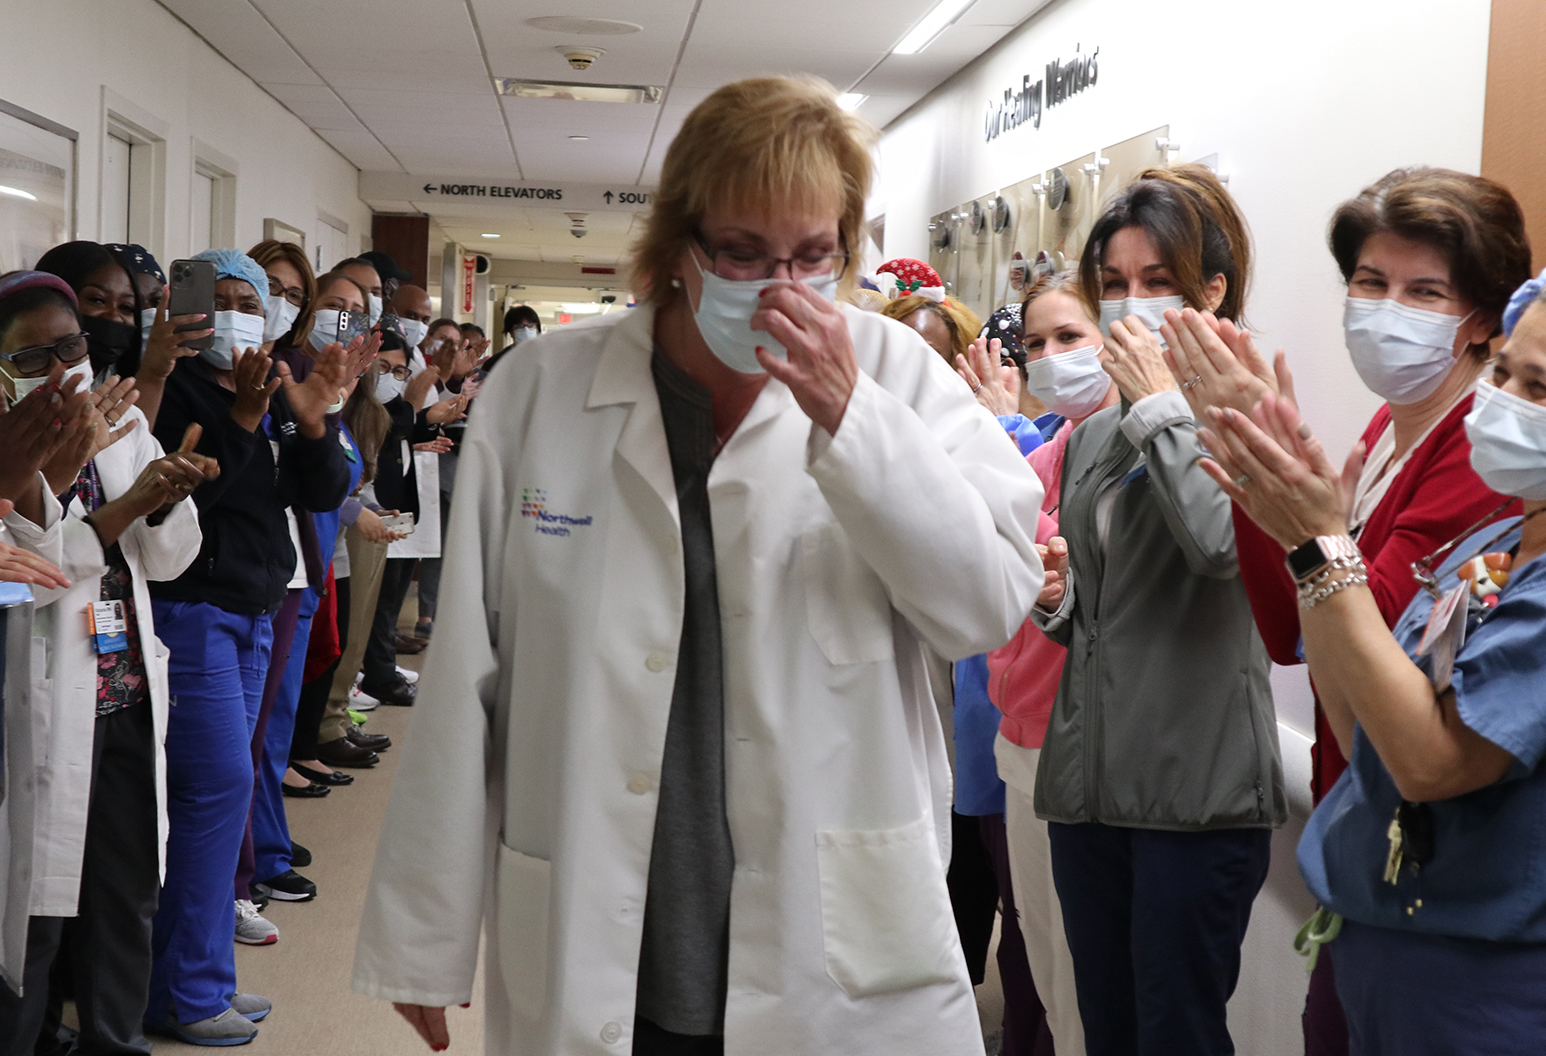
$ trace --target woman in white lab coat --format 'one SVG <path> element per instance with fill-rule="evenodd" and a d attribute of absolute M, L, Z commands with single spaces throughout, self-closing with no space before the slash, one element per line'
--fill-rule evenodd
<path fill-rule="evenodd" d="M 182 501 L 198 483 L 217 472 L 212 460 L 184 451 L 167 458 L 137 408 L 116 400 L 102 404 L 93 441 L 62 447 L 43 469 L 68 588 L 34 589 L 37 606 L 30 705 L 32 754 L 37 761 L 26 986 L 20 998 L 4 994 L 5 1052 L 31 1052 L 48 994 L 47 968 L 62 940 L 73 946 L 73 986 L 81 1008 L 82 1044 L 128 1051 L 145 1044 L 140 1025 L 151 961 L 150 925 L 157 901 L 166 828 L 164 762 L 161 750 L 167 718 L 166 650 L 155 636 L 147 580 L 176 577 L 197 554 L 202 537 L 192 504 Z M 51 276 L 21 273 L 0 281 L 0 384 L 8 401 L 50 374 L 56 360 L 90 373 L 85 344 L 68 287 Z M 86 616 L 96 603 L 115 605 L 132 622 L 111 642 L 98 642 Z M 6 524 L 20 545 L 46 551 L 54 544 L 42 525 L 13 515 Z"/>
<path fill-rule="evenodd" d="M 489 1054 L 693 1053 L 981 1056 L 980 1026 L 945 887 L 951 776 L 924 665 L 924 643 L 955 659 L 1004 644 L 1030 610 L 1043 577 L 1032 539 L 1042 494 L 1038 479 L 948 366 L 904 325 L 832 303 L 837 280 L 852 272 L 870 177 L 870 130 L 818 82 L 769 78 L 722 87 L 693 111 L 670 149 L 636 267 L 647 285 L 643 305 L 522 344 L 484 385 L 462 449 L 436 634 L 385 824 L 356 954 L 355 988 L 394 1002 L 433 1047 L 447 1043 L 444 1007 L 470 1001 L 481 926 L 485 923 Z"/>

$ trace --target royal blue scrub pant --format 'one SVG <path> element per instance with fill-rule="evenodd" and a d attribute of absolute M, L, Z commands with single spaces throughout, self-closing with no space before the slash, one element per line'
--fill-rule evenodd
<path fill-rule="evenodd" d="M 224 1013 L 236 988 L 234 956 L 234 876 L 252 796 L 253 772 L 248 716 L 259 708 L 272 647 L 271 616 L 235 614 L 208 603 L 154 600 L 156 632 L 170 650 L 169 679 L 171 702 L 166 741 L 169 828 L 166 877 L 154 923 L 154 959 L 146 1021 L 159 1024 L 170 1015 L 185 1024 Z"/>
<path fill-rule="evenodd" d="M 1179 832 L 1127 828 L 1097 824 L 1048 823 L 1053 873 L 1072 959 L 1087 1056 L 1157 1056 L 1174 1053 L 1225 1056 L 1236 1052 L 1227 1025 L 1226 1006 L 1238 980 L 1241 950 L 1254 900 L 1265 880 L 1269 868 L 1271 832 L 1267 828 Z"/>
<path fill-rule="evenodd" d="M 292 851 L 281 785 L 288 762 L 294 730 L 312 623 L 320 601 L 316 589 L 308 587 L 300 591 L 300 604 L 288 657 L 264 734 L 263 752 L 259 763 L 251 819 L 254 856 L 254 878 L 261 883 L 291 870 Z"/>

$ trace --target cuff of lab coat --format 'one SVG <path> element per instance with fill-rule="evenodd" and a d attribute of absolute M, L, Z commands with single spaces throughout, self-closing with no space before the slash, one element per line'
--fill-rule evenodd
<path fill-rule="evenodd" d="M 1053 612 L 1049 612 L 1038 605 L 1031 610 L 1031 620 L 1044 632 L 1056 631 L 1066 623 L 1071 616 L 1074 605 L 1075 593 L 1075 583 L 1070 569 L 1067 576 L 1064 595 L 1059 607 Z"/>
<path fill-rule="evenodd" d="M 44 475 L 40 471 L 35 479 L 42 494 L 43 525 L 37 525 L 19 513 L 14 511 L 3 518 L 4 525 L 10 531 L 14 544 L 36 552 L 37 547 L 44 544 L 48 534 L 56 529 L 63 515 L 63 508 L 48 486 Z"/>
<path fill-rule="evenodd" d="M 1166 390 L 1145 397 L 1132 404 L 1120 424 L 1120 428 L 1134 446 L 1140 449 L 1159 431 L 1173 424 L 1192 421 L 1191 408 L 1178 390 Z"/>

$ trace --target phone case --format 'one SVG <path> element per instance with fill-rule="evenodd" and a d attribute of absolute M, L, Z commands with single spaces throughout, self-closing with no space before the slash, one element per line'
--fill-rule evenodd
<path fill-rule="evenodd" d="M 214 308 L 215 268 L 213 262 L 180 259 L 172 262 L 170 270 L 170 290 L 167 315 L 203 314 L 205 320 L 176 327 L 176 332 L 194 331 L 212 328 Z M 208 349 L 213 344 L 213 334 L 179 343 L 183 347 L 200 350 Z"/>

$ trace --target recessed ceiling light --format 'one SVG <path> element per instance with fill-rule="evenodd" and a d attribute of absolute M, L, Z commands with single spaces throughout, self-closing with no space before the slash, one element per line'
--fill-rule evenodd
<path fill-rule="evenodd" d="M 624 35 L 640 32 L 642 26 L 624 21 L 570 16 L 542 16 L 526 20 L 526 24 L 538 29 L 571 34 L 607 35 Z"/>
<path fill-rule="evenodd" d="M 919 53 L 926 48 L 963 13 L 973 4 L 976 0 L 941 0 L 912 28 L 892 50 L 892 54 L 911 55 Z"/>
<path fill-rule="evenodd" d="M 570 135 L 568 138 L 573 141 L 587 141 L 590 137 L 583 135 Z"/>
<path fill-rule="evenodd" d="M 851 111 L 857 109 L 868 97 L 867 95 L 855 92 L 841 93 L 837 100 L 839 105 L 842 109 Z"/>
<path fill-rule="evenodd" d="M 3 194 L 33 201 L 37 200 L 35 195 L 20 189 L 7 186 L 0 185 L 0 194 Z"/>
<path fill-rule="evenodd" d="M 657 103 L 663 94 L 663 88 L 659 86 L 602 84 L 571 82 L 542 82 L 510 78 L 495 78 L 495 85 L 500 94 L 515 97 L 623 103 Z"/>
<path fill-rule="evenodd" d="M 481 237 L 485 239 L 497 239 L 502 236 L 498 233 L 494 233 L 486 232 L 481 234 Z"/>

